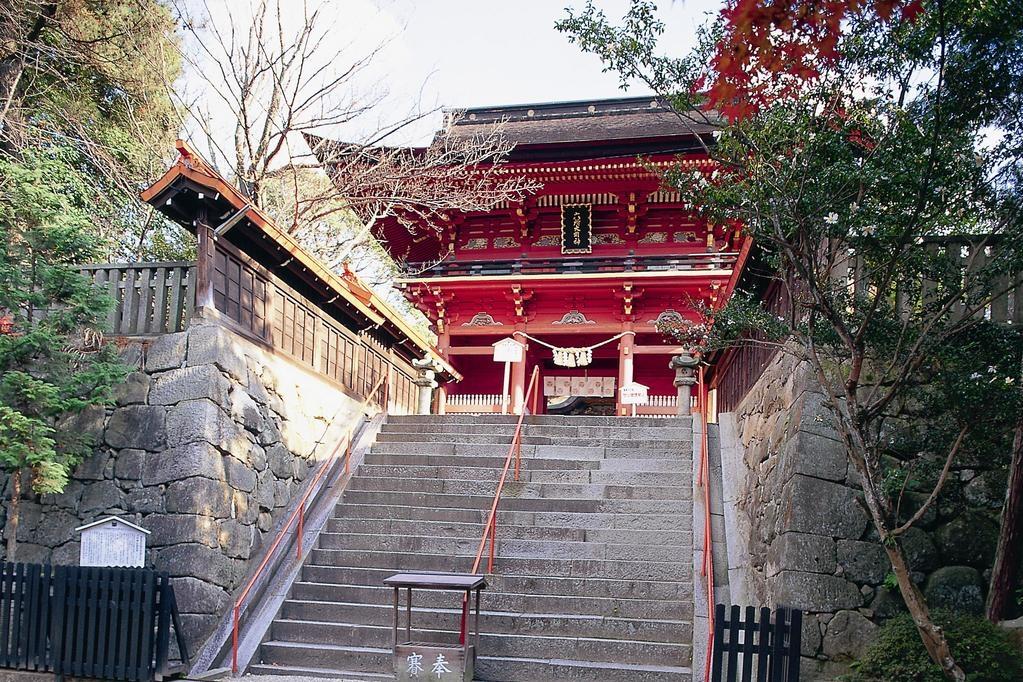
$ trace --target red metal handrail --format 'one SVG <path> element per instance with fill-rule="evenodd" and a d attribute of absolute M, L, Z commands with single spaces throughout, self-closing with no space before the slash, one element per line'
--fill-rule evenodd
<path fill-rule="evenodd" d="M 537 397 L 539 367 L 535 365 L 526 391 L 514 434 L 495 494 L 487 524 L 484 530 L 472 568 L 470 573 L 478 573 L 484 551 L 489 537 L 490 544 L 487 573 L 492 573 L 493 569 L 496 528 L 496 514 L 500 498 L 512 460 L 513 454 L 515 458 L 514 480 L 519 481 L 521 454 L 521 433 L 525 414 L 527 413 L 526 404 L 530 402 L 530 411 L 535 414 L 538 395 Z"/>
<path fill-rule="evenodd" d="M 710 663 L 713 649 L 715 610 L 711 510 L 709 484 L 709 439 L 708 435 L 709 407 L 708 393 L 705 381 L 705 368 L 701 365 L 698 370 L 698 411 L 701 417 L 700 464 L 698 481 L 703 489 L 704 523 L 703 556 L 701 575 L 706 578 L 707 589 L 708 633 L 705 661 L 705 682 L 709 682 L 711 671 Z"/>
<path fill-rule="evenodd" d="M 293 525 L 296 525 L 296 558 L 301 560 L 303 552 L 304 521 L 307 503 L 312 493 L 316 491 L 320 482 L 331 469 L 344 445 L 344 471 L 347 476 L 350 472 L 350 464 L 354 434 L 357 424 L 353 424 L 338 440 L 330 454 L 324 461 L 310 481 L 296 508 L 288 518 L 265 554 L 263 559 L 237 599 L 233 608 L 232 643 L 232 674 L 238 673 L 238 641 L 241 610 L 254 586 Z M 380 411 L 387 411 L 389 388 L 389 372 L 379 379 L 360 405 L 358 412 L 364 411 L 383 384 L 385 389 Z"/>
<path fill-rule="evenodd" d="M 526 413 L 536 414 L 539 397 L 539 386 L 538 382 L 539 366 L 535 366 L 525 393 L 513 437 L 497 487 L 486 525 L 470 573 L 478 573 L 482 562 L 482 558 L 489 538 L 489 551 L 487 567 L 487 573 L 492 573 L 495 555 L 496 521 L 497 509 L 513 456 L 515 461 L 514 480 L 518 482 L 520 473 L 522 427 Z M 465 644 L 466 628 L 468 613 L 468 600 L 466 596 L 463 601 L 462 623 L 459 643 Z"/>

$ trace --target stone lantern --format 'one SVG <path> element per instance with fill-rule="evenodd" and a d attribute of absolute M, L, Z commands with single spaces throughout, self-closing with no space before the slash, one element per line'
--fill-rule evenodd
<path fill-rule="evenodd" d="M 677 415 L 682 416 L 687 416 L 691 414 L 691 402 L 693 387 L 697 382 L 697 368 L 700 361 L 688 353 L 683 353 L 672 358 L 669 364 L 670 368 L 675 370 L 675 378 L 673 383 L 677 390 Z"/>
<path fill-rule="evenodd" d="M 416 414 L 430 414 L 433 394 L 433 390 L 437 388 L 439 384 L 436 380 L 436 373 L 441 369 L 434 359 L 430 358 L 426 358 L 421 360 L 413 360 L 412 364 L 419 372 L 419 376 L 412 381 L 418 387 L 417 406 Z"/>

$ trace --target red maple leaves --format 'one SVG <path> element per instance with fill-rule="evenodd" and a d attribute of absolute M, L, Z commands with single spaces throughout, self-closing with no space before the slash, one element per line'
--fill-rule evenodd
<path fill-rule="evenodd" d="M 773 101 L 795 95 L 803 84 L 818 77 L 821 69 L 839 58 L 839 42 L 844 21 L 862 13 L 870 13 L 886 23 L 898 16 L 901 21 L 912 21 L 923 9 L 923 0 L 731 0 L 721 14 L 725 20 L 725 36 L 719 41 L 711 66 L 716 77 L 708 89 L 708 106 L 733 121 L 748 117 Z"/>

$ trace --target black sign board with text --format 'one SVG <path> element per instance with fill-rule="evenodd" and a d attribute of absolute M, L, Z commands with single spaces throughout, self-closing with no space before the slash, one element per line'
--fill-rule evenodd
<path fill-rule="evenodd" d="M 592 208 L 590 204 L 575 204 L 561 206 L 561 250 L 562 254 L 587 253 L 592 253 Z"/>

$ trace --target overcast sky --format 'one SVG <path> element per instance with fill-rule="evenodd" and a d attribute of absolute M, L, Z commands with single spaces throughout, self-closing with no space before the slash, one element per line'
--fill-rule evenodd
<path fill-rule="evenodd" d="M 390 39 L 378 62 L 379 80 L 386 85 L 394 106 L 420 100 L 424 106 L 464 107 L 609 97 L 625 94 L 647 95 L 646 89 L 638 88 L 622 93 L 617 75 L 602 72 L 599 60 L 569 43 L 566 37 L 554 29 L 554 23 L 565 16 L 565 6 L 581 8 L 586 0 L 343 0 L 353 17 L 364 16 L 376 37 Z M 669 28 L 661 43 L 674 54 L 682 53 L 694 43 L 696 28 L 704 22 L 707 12 L 716 10 L 723 4 L 718 0 L 662 0 L 659 13 Z M 407 135 L 406 143 L 426 143 L 440 122 L 436 117 Z M 628 0 L 594 0 L 615 21 L 629 8 Z"/>

